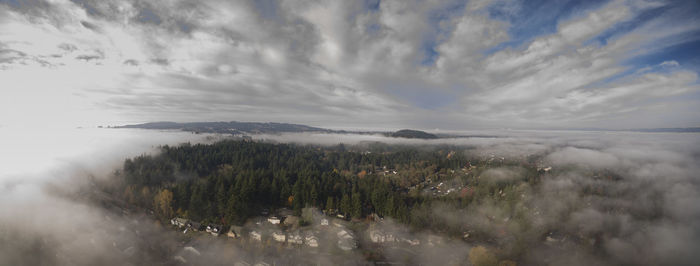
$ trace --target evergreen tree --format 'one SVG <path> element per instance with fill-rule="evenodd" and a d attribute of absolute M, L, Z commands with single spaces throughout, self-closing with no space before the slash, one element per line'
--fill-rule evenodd
<path fill-rule="evenodd" d="M 202 219 L 204 214 L 205 202 L 204 191 L 200 185 L 193 185 L 193 190 L 188 210 L 191 219 L 198 220 Z"/>
<path fill-rule="evenodd" d="M 326 210 L 330 211 L 334 209 L 335 209 L 334 198 L 335 197 L 329 196 L 327 200 L 325 208 L 326 208 Z"/>
<path fill-rule="evenodd" d="M 311 204 L 311 206 L 316 206 L 317 204 L 318 195 L 315 184 L 311 188 L 309 198 L 309 204 Z"/>
<path fill-rule="evenodd" d="M 357 218 L 361 218 L 362 216 L 362 204 L 359 191 L 357 192 L 352 194 L 352 217 Z"/>
<path fill-rule="evenodd" d="M 343 194 L 340 203 L 340 213 L 347 216 L 350 213 L 351 209 L 351 204 L 349 196 L 347 194 Z"/>
<path fill-rule="evenodd" d="M 226 220 L 229 224 L 236 224 L 239 220 L 238 218 L 240 217 L 237 212 L 238 212 L 236 203 L 236 196 L 232 194 L 228 196 L 230 197 L 227 201 L 226 208 L 226 212 L 225 216 Z"/>
<path fill-rule="evenodd" d="M 223 216 L 226 210 L 226 204 L 228 199 L 227 194 L 227 190 L 225 186 L 225 184 L 222 177 L 218 177 L 220 178 L 217 178 L 216 191 L 216 215 L 219 216 Z"/>

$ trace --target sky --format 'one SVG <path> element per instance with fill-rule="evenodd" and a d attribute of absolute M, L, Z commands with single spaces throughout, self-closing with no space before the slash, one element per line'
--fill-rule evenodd
<path fill-rule="evenodd" d="M 180 1 L 0 0 L 0 126 L 73 126 L 115 125 L 153 121 L 264 121 L 297 123 L 334 128 L 488 129 L 493 128 L 613 128 L 700 127 L 700 3 L 696 1 L 530 1 L 505 0 L 449 1 L 436 0 L 358 1 L 263 0 L 259 1 Z"/>

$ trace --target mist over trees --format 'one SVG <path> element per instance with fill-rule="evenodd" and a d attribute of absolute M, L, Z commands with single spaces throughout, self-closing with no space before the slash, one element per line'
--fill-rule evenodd
<path fill-rule="evenodd" d="M 698 176 L 700 156 L 698 136 L 686 134 L 605 134 L 595 133 L 528 132 L 499 138 L 481 138 L 418 140 L 383 139 L 380 144 L 374 136 L 348 136 L 337 146 L 337 136 L 266 135 L 267 141 L 228 141 L 212 144 L 188 144 L 162 147 L 156 152 L 139 156 L 120 157 L 118 169 L 95 167 L 114 174 L 81 179 L 93 171 L 64 173 L 74 178 L 72 182 L 3 183 L 0 205 L 0 264 L 105 265 L 139 264 L 163 261 L 178 263 L 174 258 L 180 255 L 192 264 L 226 264 L 241 258 L 270 259 L 274 261 L 338 262 L 330 257 L 356 264 L 384 261 L 418 265 L 457 262 L 469 265 L 637 265 L 692 265 L 700 259 L 695 251 L 700 248 Z M 358 251 L 325 256 L 306 248 L 290 249 L 272 246 L 262 250 L 206 235 L 192 238 L 163 225 L 165 220 L 178 216 L 205 223 L 236 225 L 266 209 L 285 208 L 298 213 L 308 206 L 347 215 L 360 240 L 370 238 L 362 233 L 369 228 L 391 233 L 402 238 L 422 240 L 419 245 L 398 248 L 389 244 L 361 242 Z M 381 222 L 366 222 L 371 213 L 383 217 Z M 313 230 L 316 225 L 299 225 Z M 297 140 L 307 144 L 291 144 Z"/>
<path fill-rule="evenodd" d="M 604 150 L 605 140 L 593 142 L 583 139 L 546 143 L 530 140 L 495 139 L 461 144 L 459 139 L 450 144 L 417 142 L 413 145 L 401 144 L 362 143 L 327 146 L 241 141 L 226 141 L 210 145 L 164 146 L 160 155 L 139 157 L 126 160 L 122 174 L 124 191 L 145 191 L 157 196 L 164 191 L 173 191 L 172 209 L 176 215 L 200 221 L 232 225 L 241 224 L 264 208 L 291 208 L 298 216 L 304 207 L 313 207 L 360 221 L 372 213 L 396 221 L 413 232 L 433 232 L 486 249 L 472 251 L 488 265 L 495 257 L 497 262 L 535 264 L 567 261 L 565 253 L 582 263 L 637 263 L 642 262 L 621 253 L 620 248 L 646 250 L 659 248 L 657 243 L 635 244 L 635 237 L 654 241 L 655 235 L 631 234 L 633 230 L 668 230 L 669 222 L 693 228 L 688 218 L 672 218 L 666 206 L 677 199 L 664 193 L 665 182 L 656 178 L 666 169 L 690 166 L 671 152 L 658 152 L 663 158 L 642 155 L 627 146 Z M 690 253 L 675 258 L 657 254 L 646 258 L 658 262 L 686 262 L 694 258 Z M 154 201 L 144 194 L 145 206 L 137 201 L 131 203 L 146 207 Z M 675 172 L 675 178 L 689 181 L 687 173 Z M 672 163 L 664 163 L 668 159 L 679 160 Z M 686 240 L 692 246 L 698 242 Z"/>

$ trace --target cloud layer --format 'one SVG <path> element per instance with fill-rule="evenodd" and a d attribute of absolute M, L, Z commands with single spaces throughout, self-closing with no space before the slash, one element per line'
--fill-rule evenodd
<path fill-rule="evenodd" d="M 78 0 L 70 1 L 0 1 L 0 77 L 3 81 L 2 122 L 8 124 L 44 120 L 48 113 L 55 117 L 52 121 L 79 123 L 167 120 L 184 121 L 221 120 L 243 120 L 296 122 L 324 126 L 377 126 L 463 129 L 477 127 L 670 127 L 699 125 L 698 57 L 692 47 L 700 40 L 697 3 L 654 1 L 561 2 L 481 1 L 304 1 L 100 1 Z M 6 115 L 20 109 L 22 116 Z"/>

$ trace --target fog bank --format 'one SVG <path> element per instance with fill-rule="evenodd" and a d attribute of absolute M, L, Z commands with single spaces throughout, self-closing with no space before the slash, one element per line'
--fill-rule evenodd
<path fill-rule="evenodd" d="M 468 253 L 475 244 L 490 246 L 503 255 L 520 247 L 521 239 L 529 240 L 526 255 L 518 262 L 527 265 L 617 265 L 621 264 L 654 265 L 691 265 L 700 260 L 700 201 L 700 134 L 667 133 L 507 131 L 503 132 L 475 132 L 479 137 L 426 140 L 388 138 L 380 135 L 299 134 L 255 135 L 253 139 L 289 143 L 332 145 L 342 143 L 362 148 L 377 142 L 411 146 L 454 145 L 456 150 L 484 159 L 503 157 L 507 161 L 524 161 L 534 157 L 538 167 L 551 167 L 537 187 L 524 184 L 511 190 L 521 199 L 516 211 L 499 205 L 497 201 L 486 199 L 461 210 L 436 202 L 429 209 L 431 217 L 445 224 L 475 231 L 490 232 L 493 243 L 472 243 L 458 239 L 442 239 L 437 249 L 419 247 L 402 249 L 388 247 L 383 251 L 388 259 L 405 263 L 429 265 L 436 262 L 469 261 Z M 125 214 L 111 206 L 97 206 L 92 200 L 99 196 L 91 186 L 90 178 L 106 178 L 129 157 L 155 152 L 157 145 L 212 141 L 212 136 L 178 132 L 114 129 L 75 129 L 62 132 L 15 132 L 0 127 L 3 165 L 0 174 L 0 265 L 141 265 L 182 263 L 187 264 L 228 264 L 243 257 L 252 261 L 268 258 L 281 264 L 292 263 L 301 256 L 311 256 L 322 264 L 332 261 L 328 256 L 306 250 L 296 251 L 282 250 L 268 254 L 244 249 L 231 245 L 224 239 L 198 239 L 185 248 L 178 232 L 157 224 L 147 216 L 135 213 Z M 521 179 L 524 169 L 494 166 L 480 174 L 488 182 L 514 182 Z M 376 226 L 407 239 L 427 239 L 435 232 L 411 232 L 408 227 L 387 219 Z M 340 255 L 350 264 L 365 263 L 363 255 L 352 252 Z"/>

